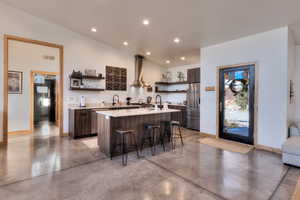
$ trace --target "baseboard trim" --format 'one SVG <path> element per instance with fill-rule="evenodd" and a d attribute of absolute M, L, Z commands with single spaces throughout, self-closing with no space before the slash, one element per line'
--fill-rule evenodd
<path fill-rule="evenodd" d="M 216 138 L 216 135 L 206 133 L 200 132 L 200 134 L 206 137 L 215 138 Z"/>
<path fill-rule="evenodd" d="M 33 132 L 30 130 L 20 130 L 18 131 L 13 131 L 7 133 L 9 134 L 30 134 Z"/>
<path fill-rule="evenodd" d="M 279 154 L 283 154 L 282 153 L 281 149 L 270 147 L 258 144 L 257 144 L 253 147 L 255 147 L 255 149 L 263 150 Z"/>
<path fill-rule="evenodd" d="M 65 133 L 64 132 L 62 136 L 65 137 L 69 136 L 69 134 L 70 133 L 66 132 Z"/>

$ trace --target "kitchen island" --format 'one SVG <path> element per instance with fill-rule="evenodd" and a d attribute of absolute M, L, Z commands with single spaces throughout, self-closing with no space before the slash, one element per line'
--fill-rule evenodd
<path fill-rule="evenodd" d="M 167 121 L 171 121 L 171 113 L 181 112 L 178 110 L 172 109 L 160 110 L 156 110 L 148 108 L 141 108 L 139 109 L 113 110 L 107 111 L 97 111 L 98 135 L 98 144 L 100 151 L 104 153 L 110 157 L 112 150 L 117 144 L 117 139 L 118 139 L 114 133 L 115 129 L 128 129 L 135 130 L 137 135 L 137 140 L 139 147 L 142 139 L 143 130 L 144 132 L 143 125 L 146 123 L 157 124 L 161 124 L 161 130 L 164 131 L 164 125 L 160 122 Z M 133 141 L 128 140 L 129 145 L 133 144 Z"/>

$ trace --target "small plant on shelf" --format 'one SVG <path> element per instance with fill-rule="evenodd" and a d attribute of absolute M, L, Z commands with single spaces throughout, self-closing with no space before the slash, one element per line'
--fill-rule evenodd
<path fill-rule="evenodd" d="M 183 82 L 185 79 L 184 73 L 180 71 L 178 72 L 177 73 L 177 78 L 179 82 Z"/>

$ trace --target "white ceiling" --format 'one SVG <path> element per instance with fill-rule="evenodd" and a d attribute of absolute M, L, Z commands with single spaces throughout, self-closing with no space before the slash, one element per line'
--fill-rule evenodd
<path fill-rule="evenodd" d="M 182 65 L 199 63 L 200 51 L 200 47 L 211 45 L 248 35 L 269 30 L 283 26 L 290 25 L 294 33 L 296 41 L 300 43 L 300 0 L 146 0 L 47 0 L 0 0 L 1 1 L 32 14 L 49 20 L 53 22 L 64 26 L 72 30 L 88 36 L 117 48 L 127 49 L 136 53 L 144 53 L 151 50 L 152 55 L 147 58 L 164 66 L 166 59 L 171 60 L 171 65 Z M 142 25 L 142 20 L 146 18 L 150 20 L 150 25 L 146 27 Z M 173 41 L 173 37 L 178 37 L 183 41 L 177 45 Z M 91 27 L 97 27 L 97 34 L 90 31 Z M 128 41 L 129 45 L 126 47 L 122 45 L 123 41 Z M 181 61 L 180 56 L 185 56 L 187 61 Z"/>

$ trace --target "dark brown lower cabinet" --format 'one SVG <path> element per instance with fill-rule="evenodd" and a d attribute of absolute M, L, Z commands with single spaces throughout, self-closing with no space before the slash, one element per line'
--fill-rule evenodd
<path fill-rule="evenodd" d="M 133 107 L 135 106 L 127 107 L 119 107 L 115 106 L 117 107 L 107 108 L 99 108 L 91 109 L 93 108 L 73 109 L 69 109 L 69 136 L 74 139 L 79 138 L 91 136 L 96 136 L 98 132 L 97 111 L 109 110 L 122 109 L 130 109 L 139 108 L 139 106 Z"/>
<path fill-rule="evenodd" d="M 185 106 L 170 105 L 168 106 L 170 109 L 174 109 L 181 110 L 181 112 L 171 113 L 171 120 L 178 121 L 180 122 L 182 127 L 186 127 L 187 125 L 187 111 Z"/>
<path fill-rule="evenodd" d="M 75 110 L 70 109 L 69 112 L 69 133 L 70 137 L 74 138 L 79 138 L 83 137 L 90 136 L 97 133 L 92 133 L 92 110 L 89 109 Z"/>

